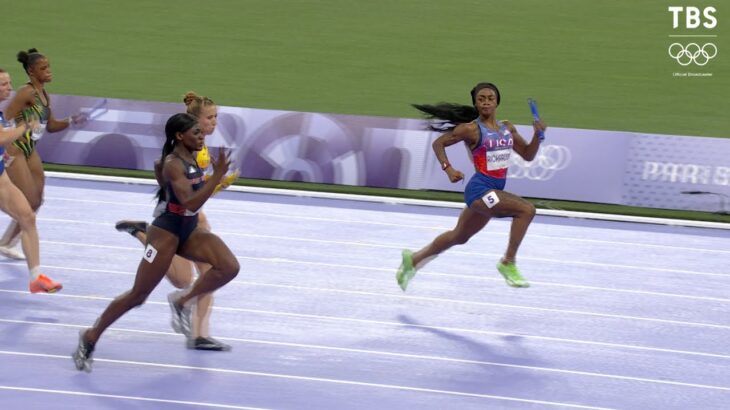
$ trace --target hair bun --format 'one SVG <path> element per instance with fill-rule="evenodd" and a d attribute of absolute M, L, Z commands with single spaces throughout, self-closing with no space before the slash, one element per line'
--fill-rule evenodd
<path fill-rule="evenodd" d="M 28 53 L 24 51 L 20 51 L 17 55 L 17 60 L 24 65 L 26 65 L 28 61 Z"/>
<path fill-rule="evenodd" d="M 22 51 L 18 52 L 17 56 L 17 60 L 25 66 L 27 65 L 29 61 L 30 55 L 35 53 L 39 53 L 37 49 L 35 48 L 31 48 L 26 51 Z"/>
<path fill-rule="evenodd" d="M 184 96 L 183 101 L 186 106 L 188 106 L 200 98 L 194 91 L 188 91 Z"/>

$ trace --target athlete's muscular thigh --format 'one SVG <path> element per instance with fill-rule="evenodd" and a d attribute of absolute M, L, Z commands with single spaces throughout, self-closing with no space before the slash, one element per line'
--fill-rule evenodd
<path fill-rule="evenodd" d="M 38 192 L 42 202 L 42 198 L 45 185 L 45 175 L 42 161 L 38 153 L 35 149 L 31 155 L 28 159 L 28 165 L 32 176 L 36 186 Z"/>
<path fill-rule="evenodd" d="M 41 194 L 37 186 L 27 160 L 23 155 L 23 153 L 13 146 L 9 146 L 8 149 L 9 152 L 11 147 L 14 148 L 18 155 L 11 154 L 14 158 L 10 166 L 6 167 L 6 172 L 14 185 L 19 188 L 33 208 L 37 208 L 41 201 Z"/>
<path fill-rule="evenodd" d="M 477 211 L 471 208 L 465 208 L 460 215 L 454 230 L 457 234 L 465 236 L 467 239 L 470 238 L 482 229 L 489 222 L 489 216 L 485 215 L 485 213 Z"/>
<path fill-rule="evenodd" d="M 186 242 L 180 248 L 178 252 L 179 255 L 196 262 L 203 262 L 219 268 L 229 265 L 236 260 L 234 255 L 223 241 L 216 235 L 205 229 L 198 227 L 190 236 Z"/>
<path fill-rule="evenodd" d="M 509 217 L 514 216 L 520 212 L 530 207 L 530 203 L 524 199 L 518 196 L 505 191 L 497 190 L 491 190 L 482 198 L 477 200 L 472 203 L 472 209 L 486 215 L 497 217 Z M 491 207 L 487 205 L 488 203 Z"/>
<path fill-rule="evenodd" d="M 148 234 L 143 256 L 138 269 L 133 288 L 134 292 L 147 294 L 151 292 L 165 275 L 169 267 L 178 245 L 178 238 L 173 234 L 154 225 L 149 227 Z"/>

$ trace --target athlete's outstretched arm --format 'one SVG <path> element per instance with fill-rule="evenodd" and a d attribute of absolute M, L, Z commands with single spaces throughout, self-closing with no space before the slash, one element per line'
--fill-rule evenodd
<path fill-rule="evenodd" d="M 49 116 L 46 129 L 48 132 L 53 133 L 61 131 L 71 126 L 72 122 L 73 121 L 71 117 L 61 120 L 56 119 L 53 115 L 49 109 Z"/>

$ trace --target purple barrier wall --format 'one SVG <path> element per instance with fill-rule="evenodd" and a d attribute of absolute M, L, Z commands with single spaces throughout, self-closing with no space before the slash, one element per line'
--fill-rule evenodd
<path fill-rule="evenodd" d="M 431 143 L 439 134 L 423 130 L 425 123 L 419 120 L 219 107 L 219 124 L 216 133 L 207 138 L 209 147 L 231 147 L 244 178 L 301 181 L 377 187 L 462 191 L 465 185 L 450 183 L 432 154 Z M 728 205 L 723 201 L 730 196 L 730 139 L 688 137 L 560 128 L 551 128 L 537 158 L 529 163 L 516 159 L 510 167 L 507 190 L 529 197 L 610 203 L 663 208 L 717 211 Z M 169 116 L 184 109 L 182 104 L 108 99 L 105 110 L 97 110 L 95 118 L 81 128 L 45 135 L 37 145 L 44 162 L 150 170 L 162 147 L 164 123 Z M 52 96 L 57 118 L 81 111 L 88 111 L 102 100 L 97 97 Z M 465 146 L 455 145 L 447 150 L 452 165 L 469 176 L 474 172 Z M 533 132 L 529 126 L 517 126 L 519 133 L 529 138 Z M 710 192 L 708 194 L 682 194 L 688 191 Z"/>

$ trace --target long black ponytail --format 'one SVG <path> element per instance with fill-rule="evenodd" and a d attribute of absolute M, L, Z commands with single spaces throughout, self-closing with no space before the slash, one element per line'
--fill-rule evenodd
<path fill-rule="evenodd" d="M 164 165 L 165 157 L 174 151 L 177 133 L 183 133 L 187 131 L 197 124 L 198 120 L 192 115 L 185 113 L 177 113 L 169 118 L 165 126 L 165 133 L 166 139 L 162 149 L 160 164 Z M 159 187 L 156 197 L 161 201 L 166 201 L 166 191 L 164 187 Z"/>
<path fill-rule="evenodd" d="M 493 83 L 483 82 L 478 84 L 470 91 L 472 103 L 471 106 L 461 104 L 444 102 L 432 105 L 422 104 L 413 104 L 412 106 L 425 114 L 426 118 L 433 120 L 430 124 L 428 128 L 434 131 L 445 132 L 453 130 L 457 125 L 470 122 L 478 118 L 479 114 L 474 105 L 476 104 L 476 96 L 481 89 L 487 88 L 491 89 L 495 92 L 498 106 L 501 100 L 500 94 L 498 89 Z"/>

